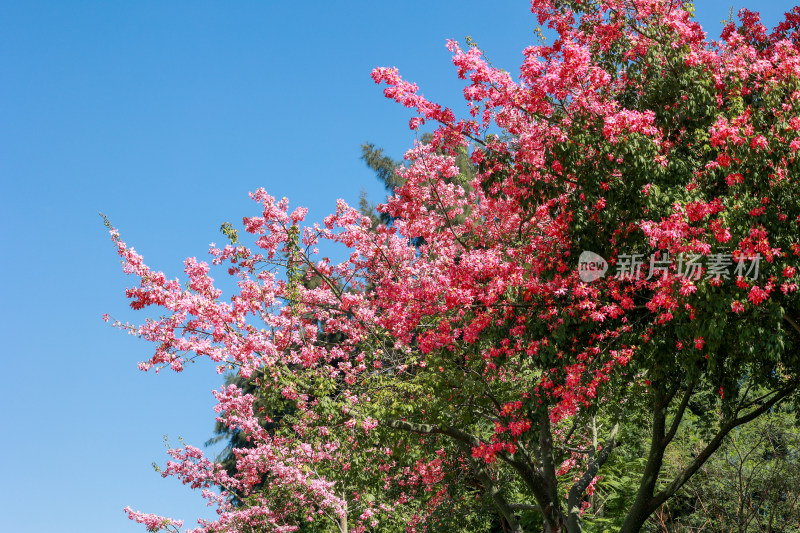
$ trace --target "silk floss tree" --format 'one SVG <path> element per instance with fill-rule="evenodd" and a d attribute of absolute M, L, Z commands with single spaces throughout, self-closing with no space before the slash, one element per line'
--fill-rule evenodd
<path fill-rule="evenodd" d="M 800 9 L 796 8 L 770 33 L 751 11 L 743 10 L 716 41 L 708 41 L 687 2 L 659 0 L 533 0 L 530 10 L 556 39 L 526 48 L 517 78 L 490 65 L 477 47 L 448 42 L 470 112 L 463 118 L 425 98 L 393 68 L 377 68 L 371 75 L 388 97 L 416 111 L 410 127 L 434 126 L 431 138 L 407 151 L 394 194 L 381 208 L 391 225 L 376 225 L 340 200 L 323 224 L 303 225 L 306 212 L 261 190 L 252 194 L 262 211 L 242 222 L 254 243 L 211 248 L 211 263 L 186 260 L 187 287 L 153 270 L 111 229 L 125 271 L 141 279 L 127 294 L 133 307 L 158 306 L 164 316 L 141 325 L 117 324 L 156 344 L 155 354 L 140 368 L 169 367 L 180 372 L 188 357 L 204 356 L 255 381 L 260 405 L 275 405 L 275 410 L 253 409 L 254 397 L 231 385 L 215 392 L 219 420 L 245 434 L 253 446 L 239 450 L 233 475 L 189 445 L 175 450 L 164 471 L 203 491 L 220 515 L 193 531 L 294 531 L 315 524 L 344 531 L 435 530 L 458 518 L 448 510 L 490 506 L 509 531 L 579 532 L 601 517 L 596 491 L 602 491 L 604 465 L 645 431 L 644 460 L 614 527 L 623 532 L 636 531 L 702 467 L 731 430 L 796 397 L 800 308 L 797 292 L 800 210 L 797 152 L 800 147 Z M 663 470 L 665 452 L 679 432 L 687 409 L 703 413 L 702 447 L 681 469 Z M 224 299 L 209 275 L 212 266 L 225 268 L 238 282 L 238 293 Z M 130 516 L 152 530 L 181 528 L 178 521 L 128 510 Z M 337 264 L 317 253 L 321 240 L 346 247 L 350 258 Z M 468 152 L 477 171 L 469 181 L 454 162 Z M 272 411 L 283 413 L 267 430 L 263 423 Z"/>

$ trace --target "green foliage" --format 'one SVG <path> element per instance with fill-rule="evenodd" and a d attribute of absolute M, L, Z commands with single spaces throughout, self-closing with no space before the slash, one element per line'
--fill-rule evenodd
<path fill-rule="evenodd" d="M 677 496 L 654 515 L 648 527 L 652 531 L 672 531 L 747 532 L 778 531 L 788 533 L 800 531 L 800 431 L 795 411 L 788 407 L 774 410 L 749 424 L 741 426 L 732 431 L 721 448 L 686 485 Z M 698 453 L 705 441 L 691 430 L 696 416 L 692 415 L 668 457 L 665 467 L 667 474 L 685 466 L 687 459 Z"/>

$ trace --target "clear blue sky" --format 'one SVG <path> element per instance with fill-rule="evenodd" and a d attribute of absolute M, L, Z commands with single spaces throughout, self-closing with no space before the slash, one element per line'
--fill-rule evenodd
<path fill-rule="evenodd" d="M 197 516 L 212 517 L 200 497 L 174 479 L 161 479 L 149 465 L 165 461 L 162 434 L 199 445 L 212 435 L 212 391 L 221 381 L 207 366 L 189 367 L 182 375 L 139 373 L 135 363 L 148 357 L 153 347 L 105 325 L 100 316 L 107 312 L 122 320 L 142 320 L 128 309 L 123 289 L 135 281 L 121 274 L 119 263 L 97 212 L 106 213 L 128 241 L 170 277 L 180 276 L 185 256 L 205 257 L 209 242 L 222 242 L 219 225 L 258 212 L 246 193 L 259 187 L 310 208 L 310 220 L 321 220 L 340 197 L 354 204 L 362 187 L 377 201 L 384 193 L 359 158 L 359 145 L 368 139 L 398 158 L 415 138 L 406 126 L 411 112 L 385 99 L 368 75 L 374 66 L 396 66 L 428 97 L 460 109 L 460 87 L 444 44 L 470 34 L 488 53 L 494 64 L 516 73 L 524 46 L 532 43 L 535 20 L 524 1 L 291 2 L 153 1 L 120 2 L 1 0 L 0 5 L 0 260 L 3 383 L 0 392 L 4 413 L 0 443 L 0 531 L 14 533 L 144 531 L 122 515 L 123 506 L 183 519 L 191 526 Z M 698 19 L 715 38 L 732 2 L 699 0 Z M 770 27 L 792 3 L 770 1 L 748 5 L 763 12 Z"/>

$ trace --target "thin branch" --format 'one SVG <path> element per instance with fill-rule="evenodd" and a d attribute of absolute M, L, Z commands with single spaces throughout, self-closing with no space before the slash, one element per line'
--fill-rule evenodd
<path fill-rule="evenodd" d="M 788 315 L 785 313 L 782 314 L 783 318 L 792 325 L 793 328 L 799 333 L 800 333 L 800 325 L 793 319 Z"/>
<path fill-rule="evenodd" d="M 581 509 L 579 502 L 588 487 L 597 474 L 598 470 L 607 460 L 616 445 L 616 439 L 620 426 L 619 422 L 616 422 L 612 428 L 605 444 L 600 452 L 596 456 L 591 458 L 585 472 L 571 488 L 568 495 L 568 532 L 580 532 L 580 525 L 579 525 Z"/>
<path fill-rule="evenodd" d="M 669 485 L 650 500 L 647 507 L 647 514 L 651 513 L 679 490 L 700 468 L 719 447 L 730 431 L 736 427 L 751 421 L 764 413 L 797 390 L 797 384 L 793 383 L 775 392 L 774 396 L 770 400 L 746 415 L 729 421 L 721 426 L 717 434 L 698 455 L 691 464 L 680 473 Z"/>
<path fill-rule="evenodd" d="M 479 461 L 472 458 L 470 447 L 462 442 L 457 443 L 467 457 L 478 479 L 483 485 L 489 497 L 508 523 L 512 533 L 524 533 L 524 532 L 514 513 L 514 509 L 512 509 L 487 470 L 486 466 Z"/>
<path fill-rule="evenodd" d="M 511 503 L 507 506 L 513 510 L 528 510 L 537 511 L 541 512 L 541 508 L 537 505 L 533 504 L 519 504 Z"/>
<path fill-rule="evenodd" d="M 475 436 L 455 428 L 443 428 L 433 425 L 417 423 L 401 420 L 387 420 L 380 422 L 385 426 L 404 431 L 423 434 L 440 434 L 449 436 L 459 442 L 473 446 L 479 446 L 482 441 Z"/>
<path fill-rule="evenodd" d="M 677 431 L 694 388 L 696 382 L 692 381 L 686 390 L 673 420 L 662 442 L 665 448 L 673 439 Z"/>

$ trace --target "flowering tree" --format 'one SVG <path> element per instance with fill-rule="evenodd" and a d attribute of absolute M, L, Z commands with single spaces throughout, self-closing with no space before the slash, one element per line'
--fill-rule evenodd
<path fill-rule="evenodd" d="M 418 112 L 410 128 L 435 123 L 433 136 L 407 152 L 394 195 L 380 208 L 392 225 L 378 225 L 341 201 L 322 225 L 302 226 L 306 211 L 259 190 L 252 195 L 263 210 L 243 223 L 256 242 L 250 248 L 239 242 L 210 250 L 213 265 L 226 266 L 240 290 L 225 300 L 209 275 L 211 266 L 192 258 L 186 260 L 187 287 L 153 270 L 111 230 L 125 269 L 142 281 L 127 293 L 134 308 L 156 305 L 166 314 L 142 325 L 118 325 L 156 344 L 155 355 L 139 366 L 182 368 L 189 357 L 204 356 L 258 384 L 258 402 L 274 409 L 253 409 L 255 397 L 232 385 L 215 392 L 219 420 L 247 436 L 252 446 L 238 450 L 233 475 L 191 446 L 173 450 L 164 474 L 178 476 L 219 507 L 219 519 L 195 531 L 294 531 L 303 523 L 333 523 L 341 531 L 433 529 L 448 513 L 477 501 L 494 507 L 510 530 L 578 531 L 592 518 L 594 493 L 609 459 L 637 431 L 647 430 L 646 461 L 618 524 L 620 531 L 636 531 L 703 466 L 731 431 L 796 395 L 800 306 L 796 293 L 800 214 L 796 153 L 800 147 L 800 9 L 795 8 L 771 34 L 746 10 L 711 44 L 681 0 L 532 0 L 532 13 L 557 35 L 553 44 L 527 47 L 518 79 L 488 64 L 479 49 L 448 42 L 470 111 L 465 119 L 426 99 L 393 68 L 377 68 L 372 75 L 389 97 Z M 687 408 L 704 414 L 703 445 L 681 470 L 661 472 L 666 450 L 680 431 Z M 349 248 L 349 258 L 337 265 L 316 252 L 320 240 Z M 180 528 L 176 521 L 128 511 L 151 530 Z M 478 170 L 468 181 L 454 161 L 467 152 Z M 283 413 L 265 430 L 264 418 Z"/>

